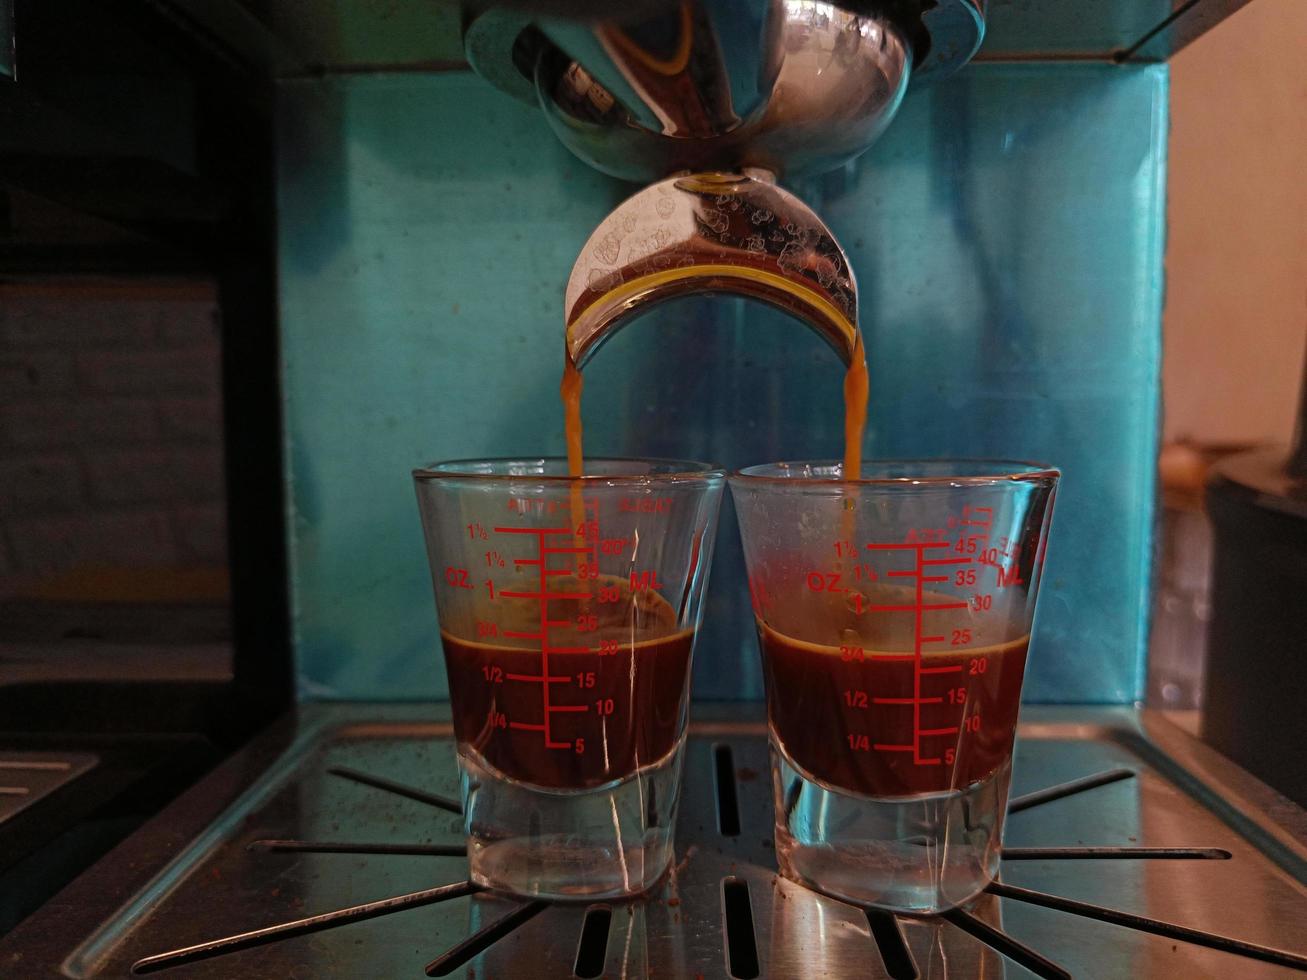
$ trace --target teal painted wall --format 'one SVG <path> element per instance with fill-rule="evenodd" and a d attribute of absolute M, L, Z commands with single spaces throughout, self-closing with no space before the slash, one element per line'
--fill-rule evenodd
<path fill-rule="evenodd" d="M 973 66 L 946 83 L 911 94 L 882 143 L 843 170 L 795 186 L 842 237 L 858 276 L 873 380 L 867 450 L 872 455 L 1005 455 L 1048 461 L 1064 469 L 1027 690 L 1028 701 L 1123 702 L 1140 696 L 1146 642 L 1158 412 L 1167 86 L 1167 68 L 1015 64 Z M 280 101 L 281 309 L 295 637 L 302 698 L 443 698 L 446 688 L 409 469 L 438 458 L 562 452 L 562 418 L 557 404 L 563 282 L 592 227 L 632 188 L 592 172 L 556 144 L 539 115 L 466 74 L 350 76 L 283 84 Z M 839 362 L 815 336 L 771 310 L 721 297 L 664 306 L 613 340 L 587 369 L 587 447 L 590 452 L 690 456 L 731 464 L 838 454 L 842 421 Z M 761 697 L 761 685 L 733 515 L 726 509 L 696 663 L 698 697 Z"/>

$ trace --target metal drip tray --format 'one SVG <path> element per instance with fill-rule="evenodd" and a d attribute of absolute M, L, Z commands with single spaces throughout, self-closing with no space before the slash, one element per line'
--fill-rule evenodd
<path fill-rule="evenodd" d="M 452 741 L 442 708 L 320 706 L 248 748 L 103 861 L 0 944 L 0 974 L 28 976 L 123 977 L 136 970 L 168 978 L 405 977 L 879 977 L 1078 976 L 1289 977 L 1307 970 L 1307 815 L 1160 718 L 1125 709 L 1029 709 L 1024 712 L 1001 882 L 970 908 L 932 919 L 898 919 L 831 900 L 775 876 L 766 734 L 751 705 L 733 709 L 696 706 L 678 834 L 679 864 L 657 892 L 639 903 L 587 906 L 546 905 L 471 893 L 465 882 Z"/>
<path fill-rule="evenodd" d="M 80 752 L 66 752 L 62 753 L 0 750 L 0 824 L 53 793 L 96 766 L 98 759 L 94 754 Z"/>

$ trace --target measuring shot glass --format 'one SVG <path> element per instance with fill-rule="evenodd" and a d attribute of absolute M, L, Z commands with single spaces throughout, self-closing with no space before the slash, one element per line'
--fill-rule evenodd
<path fill-rule="evenodd" d="M 846 900 L 903 912 L 930 913 L 964 903 L 983 889 L 997 872 L 1021 690 L 1058 471 L 1044 466 L 1003 461 L 905 461 L 868 463 L 861 480 L 845 482 L 839 462 L 783 463 L 747 467 L 731 476 L 765 673 L 773 770 L 776 852 L 783 875 Z"/>
<path fill-rule="evenodd" d="M 566 459 L 447 461 L 413 472 L 433 581 L 458 751 L 471 880 L 489 888 L 524 896 L 585 899 L 636 895 L 655 884 L 670 865 L 687 715 L 691 658 L 709 572 L 724 471 L 702 463 L 624 459 L 586 459 L 584 477 L 569 478 Z"/>

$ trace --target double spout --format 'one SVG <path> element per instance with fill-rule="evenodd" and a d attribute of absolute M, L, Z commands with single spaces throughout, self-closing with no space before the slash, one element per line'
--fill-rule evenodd
<path fill-rule="evenodd" d="M 538 25 L 546 41 L 539 44 L 534 63 L 534 93 L 556 135 L 580 158 L 615 177 L 646 183 L 678 172 L 762 168 L 779 175 L 828 171 L 862 153 L 886 127 L 900 104 L 913 69 L 912 27 L 882 14 L 859 15 L 820 0 L 681 0 L 669 10 L 635 23 L 544 20 Z"/>
<path fill-rule="evenodd" d="M 846 255 L 826 225 L 802 201 L 763 174 L 707 172 L 672 177 L 646 187 L 619 205 L 592 233 L 573 268 L 565 294 L 566 345 L 569 358 L 579 369 L 614 332 L 637 314 L 662 301 L 689 294 L 723 292 L 764 301 L 793 315 L 819 333 L 847 365 L 862 355 L 858 331 L 856 282 Z"/>

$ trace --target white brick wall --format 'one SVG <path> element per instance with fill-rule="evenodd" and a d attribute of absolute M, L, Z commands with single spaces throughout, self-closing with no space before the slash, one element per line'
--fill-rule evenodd
<path fill-rule="evenodd" d="M 220 350 L 215 303 L 200 291 L 167 285 L 133 287 L 0 285 L 0 595 L 7 581 L 53 575 L 90 564 L 123 567 L 211 566 L 226 563 L 226 530 L 221 445 Z"/>
<path fill-rule="evenodd" d="M 79 352 L 76 359 L 76 372 L 79 383 L 89 392 L 111 394 L 216 393 L 219 387 L 220 367 L 216 345 L 203 348 L 170 351 L 152 350 L 126 351 L 95 351 Z"/>
<path fill-rule="evenodd" d="M 65 513 L 76 509 L 81 499 L 81 480 L 76 460 L 71 453 L 48 453 L 39 455 L 20 455 L 0 458 L 0 515 L 10 515 L 40 513 Z"/>
<path fill-rule="evenodd" d="M 174 527 L 182 561 L 199 565 L 212 565 L 225 563 L 226 557 L 226 509 L 220 505 L 179 506 L 174 515 Z"/>
<path fill-rule="evenodd" d="M 154 401 L 148 398 L 98 398 L 85 404 L 73 397 L 57 397 L 20 402 L 7 406 L 0 415 L 0 445 L 31 449 L 71 446 L 92 446 L 157 442 L 161 428 Z M 211 426 L 206 432 L 172 433 L 183 439 L 214 439 Z"/>
<path fill-rule="evenodd" d="M 122 347 L 149 348 L 159 330 L 151 320 L 155 304 L 143 301 L 118 299 L 109 304 L 95 298 L 52 298 L 16 296 L 0 312 L 0 345 L 12 350 L 31 349 L 41 350 L 48 349 L 70 350 L 96 347 L 110 349 Z"/>
<path fill-rule="evenodd" d="M 216 347 L 219 342 L 219 325 L 215 309 L 212 305 L 190 304 L 185 306 L 177 305 L 163 313 L 157 320 L 159 341 L 163 347 L 185 347 L 205 344 Z"/>
<path fill-rule="evenodd" d="M 69 394 L 73 386 L 73 370 L 71 354 L 63 352 L 31 352 L 0 348 L 0 404 L 16 403 L 28 398 Z"/>
<path fill-rule="evenodd" d="M 179 552 L 173 535 L 169 514 L 161 510 L 128 511 L 13 518 L 6 522 L 15 565 L 22 572 L 49 574 L 79 567 L 105 565 L 128 568 L 178 565 Z"/>
<path fill-rule="evenodd" d="M 221 408 L 220 399 L 212 395 L 187 398 L 165 398 L 158 401 L 158 423 L 165 438 L 181 441 L 199 441 L 212 440 L 222 431 Z"/>
<path fill-rule="evenodd" d="M 139 448 L 86 452 L 89 496 L 95 502 L 109 504 L 141 502 L 154 503 L 213 500 L 222 496 L 222 469 L 219 454 L 213 446 L 189 447 L 156 445 Z"/>

